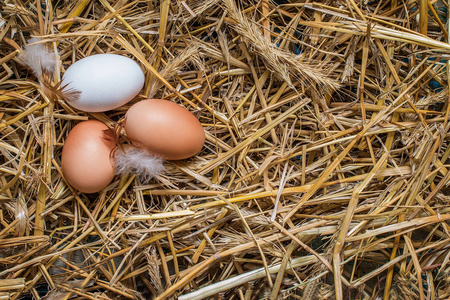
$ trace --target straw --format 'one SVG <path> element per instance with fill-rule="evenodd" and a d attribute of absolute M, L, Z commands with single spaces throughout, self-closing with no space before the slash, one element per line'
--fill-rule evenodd
<path fill-rule="evenodd" d="M 57 299 L 215 299 L 446 299 L 450 298 L 449 205 L 450 165 L 449 133 L 449 4 L 444 1 L 308 1 L 242 1 L 220 0 L 196 1 L 61 1 L 57 3 L 15 0 L 3 2 L 0 17 L 0 299 L 42 298 Z M 166 172 L 144 183 L 133 174 L 116 176 L 104 190 L 87 195 L 71 187 L 62 170 L 61 153 L 70 130 L 79 122 L 94 118 L 113 128 L 133 104 L 149 97 L 168 100 L 186 108 L 201 122 L 207 140 L 199 153 L 185 160 L 165 162 Z M 103 53 L 119 54 L 133 59 L 145 71 L 145 86 L 132 101 L 114 110 L 96 113 L 81 112 L 62 99 L 57 87 L 67 69 L 82 58 Z M 23 58 L 32 37 L 54 67 L 32 70 Z"/>

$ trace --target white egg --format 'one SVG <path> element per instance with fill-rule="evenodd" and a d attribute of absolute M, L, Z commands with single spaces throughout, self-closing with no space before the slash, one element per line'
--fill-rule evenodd
<path fill-rule="evenodd" d="M 143 72 L 139 65 L 131 59 L 124 56 L 112 54 L 99 54 L 84 58 L 76 62 L 68 68 L 63 77 L 62 82 L 63 91 L 69 92 L 74 91 L 79 92 L 75 98 L 70 100 L 69 104 L 80 110 L 88 112 L 101 112 L 117 108 L 132 100 L 140 91 L 144 84 L 145 77 Z"/>

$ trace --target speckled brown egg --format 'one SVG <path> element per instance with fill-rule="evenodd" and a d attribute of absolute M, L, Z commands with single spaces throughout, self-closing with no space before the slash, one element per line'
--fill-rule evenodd
<path fill-rule="evenodd" d="M 170 101 L 157 99 L 146 99 L 135 104 L 127 111 L 124 127 L 127 135 L 131 142 L 137 146 L 144 148 L 153 154 L 167 160 L 178 160 L 190 157 L 198 153 L 202 148 L 205 142 L 205 134 L 202 126 L 198 119 L 185 108 L 177 104 Z"/>
<path fill-rule="evenodd" d="M 99 121 L 95 120 L 88 120 L 78 124 L 71 130 L 66 139 L 63 147 L 61 159 L 63 173 L 66 179 L 73 187 L 81 192 L 88 193 L 95 193 L 105 188 L 112 180 L 115 174 L 114 162 L 111 154 L 115 146 L 113 135 L 106 125 Z"/>

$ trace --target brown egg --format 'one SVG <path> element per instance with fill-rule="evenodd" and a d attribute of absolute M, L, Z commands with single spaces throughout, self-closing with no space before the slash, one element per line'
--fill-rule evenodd
<path fill-rule="evenodd" d="M 61 160 L 63 173 L 68 182 L 76 189 L 85 193 L 95 193 L 105 188 L 112 180 L 115 174 L 115 169 L 113 160 L 111 154 L 115 146 L 112 133 L 105 124 L 96 120 L 89 120 L 77 124 L 70 132 L 66 139 L 63 147 Z"/>
<path fill-rule="evenodd" d="M 201 150 L 205 141 L 205 136 L 203 128 L 197 118 L 186 109 L 179 105 L 170 101 L 155 99 L 147 99 L 139 102 L 135 104 L 128 110 L 124 124 L 125 131 L 128 137 L 136 146 L 144 148 L 150 152 L 164 159 L 171 160 L 178 160 L 187 158 L 193 156 Z"/>

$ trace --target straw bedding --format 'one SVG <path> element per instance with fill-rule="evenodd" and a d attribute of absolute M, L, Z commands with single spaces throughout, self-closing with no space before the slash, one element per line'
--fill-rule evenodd
<path fill-rule="evenodd" d="M 448 131 L 449 127 L 448 3 L 434 0 L 402 1 L 235 1 L 231 0 L 183 1 L 42 1 L 4 0 L 0 5 L 0 299 L 202 299 L 446 299 L 450 298 L 449 173 Z M 173 101 L 189 109 L 203 124 L 207 141 L 202 151 L 192 158 L 182 161 L 165 162 L 165 173 L 145 183 L 132 174 L 119 176 L 104 190 L 95 194 L 81 194 L 69 186 L 62 176 L 60 154 L 69 130 L 81 120 L 97 119 L 112 127 L 133 103 L 146 98 L 159 98 Z M 97 53 L 116 53 L 135 59 L 146 73 L 146 86 L 132 102 L 118 109 L 102 113 L 85 113 L 74 109 L 52 90 L 71 63 Z M 33 74 L 19 59 L 31 37 L 50 52 L 56 69 Z"/>

